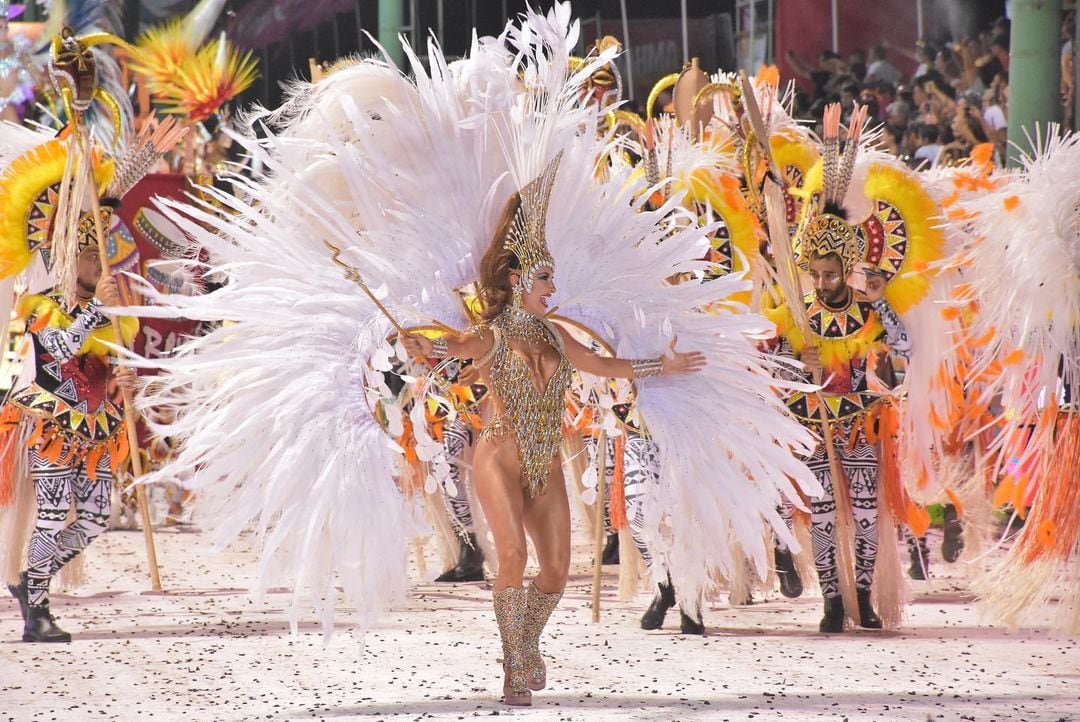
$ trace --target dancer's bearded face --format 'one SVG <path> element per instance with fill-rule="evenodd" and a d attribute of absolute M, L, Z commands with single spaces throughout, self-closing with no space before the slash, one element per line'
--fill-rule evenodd
<path fill-rule="evenodd" d="M 95 246 L 81 252 L 77 259 L 77 285 L 84 295 L 93 295 L 97 285 L 101 278 L 102 271 L 99 251 Z"/>
<path fill-rule="evenodd" d="M 839 257 L 834 252 L 826 255 L 813 257 L 809 264 L 809 275 L 814 285 L 815 293 L 818 300 L 828 306 L 837 307 L 847 299 L 847 290 L 846 279 L 842 271 L 842 264 Z"/>

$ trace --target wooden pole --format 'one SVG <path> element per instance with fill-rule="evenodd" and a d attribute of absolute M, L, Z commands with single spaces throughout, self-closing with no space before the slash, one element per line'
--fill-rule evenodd
<path fill-rule="evenodd" d="M 95 234 L 96 234 L 103 277 L 111 274 L 105 233 L 101 222 L 100 203 L 93 177 L 92 162 L 88 138 L 80 132 L 79 125 L 75 124 L 76 139 L 82 150 L 82 166 L 81 171 L 89 174 L 93 188 L 90 192 Z M 156 592 L 162 590 L 149 510 L 145 487 L 136 483 L 135 488 L 143 529 L 151 580 L 151 589 Z M 129 390 L 122 389 L 126 428 L 133 476 L 136 481 L 143 475 L 142 461 L 137 431 L 138 413 Z M 110 321 L 119 344 L 125 345 L 118 318 L 113 316 Z"/>
<path fill-rule="evenodd" d="M 598 472 L 594 513 L 594 548 L 595 554 L 593 576 L 592 605 L 592 621 L 597 624 L 600 620 L 600 598 L 602 575 L 602 560 L 604 544 L 604 518 L 606 487 L 606 447 L 607 441 L 606 432 L 602 427 L 598 434 L 597 455 L 597 468 Z"/>

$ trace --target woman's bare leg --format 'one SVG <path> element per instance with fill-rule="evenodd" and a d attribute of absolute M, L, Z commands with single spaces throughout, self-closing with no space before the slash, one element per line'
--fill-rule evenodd
<path fill-rule="evenodd" d="M 499 569 L 494 584 L 496 590 L 512 587 L 521 587 L 527 559 L 527 549 L 523 516 L 525 497 L 521 482 L 520 464 L 517 460 L 517 451 L 512 440 L 486 438 L 479 442 L 475 453 L 473 470 L 475 490 L 493 536 Z"/>
<path fill-rule="evenodd" d="M 543 494 L 524 501 L 524 526 L 533 542 L 540 570 L 534 581 L 537 587 L 544 593 L 553 594 L 562 592 L 567 582 L 570 559 L 570 514 L 565 482 L 562 473 L 560 461 L 556 458 L 549 473 L 547 487 Z"/>

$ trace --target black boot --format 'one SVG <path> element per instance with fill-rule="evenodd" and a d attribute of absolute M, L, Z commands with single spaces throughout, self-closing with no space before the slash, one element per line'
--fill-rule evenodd
<path fill-rule="evenodd" d="M 18 600 L 22 617 L 25 623 L 28 612 L 28 591 L 27 572 L 20 572 L 20 582 L 16 585 L 8 585 L 9 592 Z"/>
<path fill-rule="evenodd" d="M 944 536 L 941 549 L 943 558 L 947 563 L 953 563 L 958 559 L 964 547 L 963 532 L 963 526 L 959 519 L 954 505 L 946 504 L 943 511 L 944 519 Z"/>
<path fill-rule="evenodd" d="M 819 631 L 825 633 L 840 633 L 844 631 L 844 609 L 842 597 L 837 596 L 824 598 L 824 607 L 825 613 L 819 624 Z"/>
<path fill-rule="evenodd" d="M 616 565 L 620 563 L 619 544 L 619 536 L 618 532 L 612 532 L 607 537 L 606 544 L 602 553 L 601 565 Z"/>
<path fill-rule="evenodd" d="M 662 628 L 665 616 L 668 610 L 675 605 L 675 591 L 670 582 L 666 584 L 662 583 L 658 584 L 658 592 L 641 620 L 641 628 L 645 630 L 654 630 Z"/>
<path fill-rule="evenodd" d="M 872 590 L 860 588 L 856 590 L 857 596 L 860 622 L 859 626 L 870 629 L 881 629 L 883 625 L 881 620 L 876 613 L 872 606 L 870 596 Z"/>
<path fill-rule="evenodd" d="M 929 566 L 929 555 L 921 546 L 918 542 L 912 543 L 909 542 L 909 554 L 911 562 L 909 569 L 909 577 L 913 580 L 923 581 L 927 579 L 927 575 Z"/>
<path fill-rule="evenodd" d="M 681 631 L 682 634 L 705 635 L 705 627 L 699 611 L 696 617 L 687 614 L 685 610 L 680 605 Z"/>
<path fill-rule="evenodd" d="M 470 533 L 460 539 L 460 552 L 458 564 L 435 579 L 434 582 L 465 582 L 484 581 L 484 575 L 483 566 L 484 558 L 474 533 Z"/>
<path fill-rule="evenodd" d="M 798 598 L 803 593 L 803 585 L 796 569 L 790 550 L 786 549 L 774 548 L 774 555 L 775 568 L 779 581 L 782 595 L 788 598 Z"/>
<path fill-rule="evenodd" d="M 71 642 L 71 635 L 58 627 L 47 606 L 28 606 L 28 610 L 22 638 L 23 642 L 39 642 L 54 643 Z"/>

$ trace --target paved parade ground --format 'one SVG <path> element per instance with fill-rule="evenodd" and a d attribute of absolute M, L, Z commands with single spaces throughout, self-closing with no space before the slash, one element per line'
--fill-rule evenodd
<path fill-rule="evenodd" d="M 172 527 L 156 534 L 165 594 L 148 593 L 141 532 L 109 532 L 91 548 L 87 565 L 94 581 L 74 593 L 53 595 L 54 613 L 76 639 L 70 646 L 21 644 L 19 611 L 10 596 L 1 603 L 0 718 L 16 720 L 285 720 L 330 719 L 456 720 L 497 716 L 533 720 L 905 719 L 1034 720 L 1080 719 L 1080 646 L 1043 628 L 1015 632 L 978 623 L 978 610 L 955 576 L 922 583 L 903 632 L 857 632 L 827 637 L 816 632 L 821 599 L 785 600 L 777 594 L 765 602 L 733 609 L 723 600 L 706 608 L 706 637 L 680 636 L 674 610 L 664 631 L 642 632 L 636 623 L 650 596 L 643 592 L 633 604 L 617 602 L 615 567 L 606 567 L 602 623 L 591 624 L 589 553 L 584 539 L 577 544 L 570 586 L 541 643 L 549 658 L 549 689 L 535 694 L 531 710 L 500 705 L 501 677 L 489 586 L 480 583 L 449 586 L 416 581 L 408 606 L 392 613 L 362 641 L 349 630 L 347 609 L 341 611 L 337 632 L 326 647 L 314 622 L 290 637 L 283 592 L 258 603 L 247 592 L 256 568 L 252 551 L 207 552 L 208 539 L 194 527 Z M 938 561 L 937 573 L 958 574 Z M 437 573 L 433 556 L 428 563 L 428 577 Z"/>

